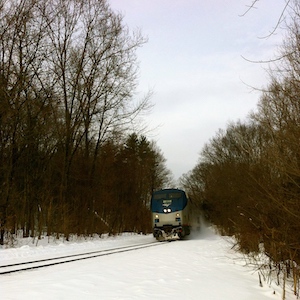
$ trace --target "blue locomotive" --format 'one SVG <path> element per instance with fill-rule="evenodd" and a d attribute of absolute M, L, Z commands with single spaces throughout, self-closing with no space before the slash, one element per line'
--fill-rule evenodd
<path fill-rule="evenodd" d="M 164 189 L 157 191 L 153 192 L 151 200 L 152 221 L 153 227 L 153 233 L 154 237 L 158 240 L 166 240 L 181 239 L 185 236 L 190 234 L 191 227 L 190 212 L 190 202 L 186 194 L 183 190 L 177 189 Z"/>

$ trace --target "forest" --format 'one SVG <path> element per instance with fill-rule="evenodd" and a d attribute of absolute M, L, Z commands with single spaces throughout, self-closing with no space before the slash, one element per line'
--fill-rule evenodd
<path fill-rule="evenodd" d="M 279 49 L 278 59 L 269 64 L 269 85 L 261 89 L 261 96 L 255 110 L 243 121 L 230 122 L 225 129 L 220 129 L 202 150 L 197 165 L 187 174 L 182 177 L 182 181 L 186 189 L 197 204 L 202 208 L 207 219 L 217 226 L 218 230 L 224 235 L 233 235 L 237 241 L 238 248 L 248 255 L 259 254 L 262 250 L 270 259 L 271 263 L 267 266 L 256 266 L 258 270 L 266 267 L 268 272 L 274 269 L 277 273 L 293 279 L 295 294 L 299 295 L 300 233 L 300 96 L 300 2 L 294 1 L 292 7 L 289 20 L 286 24 L 286 35 L 282 44 Z"/>
<path fill-rule="evenodd" d="M 153 190 L 161 187 L 170 180 L 170 174 L 165 165 L 165 159 L 156 144 L 143 136 L 140 116 L 151 108 L 150 93 L 139 98 L 135 92 L 138 76 L 138 64 L 136 50 L 147 41 L 139 31 L 131 32 L 123 22 L 123 16 L 112 11 L 106 0 L 25 0 L 13 1 L 7 0 L 0 3 L 0 244 L 13 243 L 14 234 L 19 233 L 24 237 L 38 237 L 42 234 L 64 236 L 67 240 L 70 234 L 87 235 L 128 231 L 147 233 L 151 231 L 149 205 L 150 197 Z"/>
<path fill-rule="evenodd" d="M 146 137 L 140 117 L 151 108 L 151 92 L 141 97 L 137 96 L 138 70 L 137 50 L 147 42 L 138 30 L 132 33 L 124 23 L 122 15 L 112 11 L 106 0 L 5 0 L 0 2 L 0 245 L 6 244 L 13 245 L 15 234 L 39 238 L 42 234 L 62 236 L 67 240 L 72 233 L 85 236 L 106 233 L 114 234 L 125 231 L 151 233 L 149 202 L 152 191 L 170 185 L 172 180 L 163 155 L 157 144 Z M 262 252 L 271 259 L 268 268 L 293 279 L 295 294 L 299 294 L 300 234 L 300 49 L 300 4 L 296 1 L 288 1 L 290 8 L 286 24 L 286 35 L 279 50 L 278 59 L 269 62 L 269 84 L 261 89 L 261 95 L 256 108 L 246 120 L 231 121 L 225 129 L 220 129 L 203 147 L 197 165 L 181 178 L 181 183 L 195 205 L 203 211 L 203 215 L 223 234 L 235 237 L 239 250 L 250 256 Z"/>

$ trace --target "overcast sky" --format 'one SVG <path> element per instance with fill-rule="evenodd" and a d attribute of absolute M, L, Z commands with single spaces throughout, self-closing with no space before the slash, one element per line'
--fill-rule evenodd
<path fill-rule="evenodd" d="M 131 30 L 141 29 L 143 35 L 150 40 L 137 52 L 140 63 L 140 74 L 138 90 L 142 96 L 151 88 L 154 92 L 151 102 L 155 105 L 147 119 L 150 127 L 156 129 L 149 134 L 149 138 L 155 140 L 167 160 L 167 166 L 177 179 L 183 174 L 194 168 L 198 161 L 201 149 L 213 137 L 219 128 L 225 129 L 229 121 L 245 120 L 250 111 L 255 109 L 260 96 L 259 92 L 248 87 L 251 86 L 259 88 L 268 84 L 268 77 L 264 65 L 247 62 L 242 56 L 252 60 L 265 60 L 273 58 L 282 39 L 280 30 L 269 38 L 260 38 L 268 35 L 276 25 L 285 4 L 285 0 L 259 0 L 256 7 L 241 17 L 253 0 L 108 0 L 112 8 L 125 16 L 124 21 Z"/>

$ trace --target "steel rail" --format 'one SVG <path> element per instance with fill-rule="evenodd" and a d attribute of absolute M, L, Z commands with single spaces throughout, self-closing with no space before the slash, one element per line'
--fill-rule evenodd
<path fill-rule="evenodd" d="M 25 271 L 41 268 L 62 264 L 72 262 L 103 256 L 106 256 L 114 254 L 127 252 L 155 246 L 163 244 L 156 242 L 150 242 L 152 243 L 134 245 L 124 246 L 110 249 L 106 249 L 78 254 L 63 256 L 53 258 L 37 260 L 35 261 L 23 262 L 14 264 L 2 265 L 0 267 L 0 275 L 2 275 Z M 12 268 L 24 265 L 25 267 L 14 269 L 4 270 L 2 269 L 8 268 Z M 51 262 L 55 260 L 63 260 L 61 261 Z M 33 266 L 31 264 L 38 264 Z M 30 265 L 27 268 L 26 265 Z M 44 263 L 40 265 L 39 263 Z M 49 262 L 51 263 L 45 263 Z"/>

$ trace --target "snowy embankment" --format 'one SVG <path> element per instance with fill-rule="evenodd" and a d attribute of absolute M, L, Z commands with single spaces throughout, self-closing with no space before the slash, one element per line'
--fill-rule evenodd
<path fill-rule="evenodd" d="M 258 274 L 246 266 L 242 256 L 231 249 L 232 245 L 231 239 L 218 236 L 210 228 L 203 228 L 200 234 L 184 241 L 165 242 L 155 247 L 101 257 L 35 270 L 0 276 L 1 299 L 8 300 L 20 299 L 24 300 L 47 299 L 51 300 L 80 299 L 89 300 L 98 299 L 164 299 L 243 300 L 277 300 L 282 299 L 282 291 L 275 283 L 269 284 L 263 283 L 263 287 L 259 286 Z M 153 236 L 133 235 L 128 234 L 122 236 L 93 240 L 77 243 L 73 242 L 44 245 L 33 247 L 28 245 L 12 249 L 0 249 L 0 265 L 4 265 L 9 263 L 37 259 L 110 248 L 153 241 Z M 286 299 L 297 299 L 291 293 L 288 288 Z"/>

